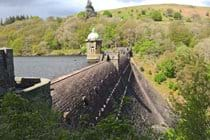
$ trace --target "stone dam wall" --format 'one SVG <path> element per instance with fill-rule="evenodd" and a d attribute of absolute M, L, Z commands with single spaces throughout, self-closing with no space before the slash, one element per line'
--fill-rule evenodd
<path fill-rule="evenodd" d="M 141 132 L 150 125 L 154 128 L 160 130 L 172 125 L 173 123 L 173 114 L 167 103 L 160 95 L 150 84 L 138 70 L 138 68 L 134 61 L 125 55 L 120 56 L 119 54 L 111 53 L 110 56 L 110 60 L 105 60 L 56 79 L 51 81 L 43 78 L 22 78 L 14 76 L 14 68 L 12 50 L 4 48 L 0 50 L 0 95 L 2 95 L 6 92 L 11 91 L 15 92 L 23 97 L 28 99 L 33 102 L 40 102 L 49 104 L 54 109 L 62 113 L 64 122 L 70 128 L 78 128 L 83 120 L 87 121 L 91 124 L 95 124 L 109 114 L 112 113 L 116 114 L 116 118 L 126 115 L 130 117 L 130 119 L 138 129 Z M 131 99 L 130 105 L 126 105 L 125 100 L 126 96 Z"/>
<path fill-rule="evenodd" d="M 120 57 L 119 62 L 119 67 L 117 68 L 112 62 L 106 61 L 102 61 L 65 76 L 59 78 L 52 81 L 51 85 L 51 89 L 52 103 L 53 108 L 63 113 L 64 120 L 72 128 L 76 128 L 79 126 L 79 122 L 84 118 L 93 124 L 97 123 L 97 121 L 101 119 L 110 113 L 114 111 L 114 107 L 118 104 L 118 111 L 114 113 L 118 116 L 123 115 L 128 115 L 137 128 L 142 132 L 142 130 L 150 125 L 155 129 L 159 131 L 163 130 L 167 127 L 172 125 L 172 113 L 167 103 L 160 95 L 148 82 L 138 70 L 134 62 L 125 57 Z M 129 106 L 125 105 L 123 101 L 126 96 L 131 98 L 131 103 Z"/>
<path fill-rule="evenodd" d="M 64 119 L 73 127 L 77 127 L 80 119 L 84 116 L 88 116 L 89 121 L 95 124 L 100 117 L 105 115 L 112 111 L 112 107 L 114 103 L 114 99 L 110 97 L 111 93 L 115 95 L 115 98 L 119 97 L 122 92 L 122 85 L 117 87 L 117 89 L 112 93 L 112 89 L 113 90 L 116 83 L 118 82 L 119 76 L 118 72 L 114 65 L 110 62 L 103 61 L 83 69 L 71 74 L 58 79 L 52 81 L 51 88 L 51 93 L 53 104 L 53 108 L 60 111 L 64 113 Z M 101 113 L 98 111 L 102 109 Z"/>

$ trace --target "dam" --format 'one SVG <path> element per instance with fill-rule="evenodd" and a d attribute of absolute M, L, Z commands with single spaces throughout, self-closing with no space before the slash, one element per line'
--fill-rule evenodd
<path fill-rule="evenodd" d="M 53 109 L 62 113 L 62 121 L 70 128 L 79 128 L 81 119 L 85 117 L 87 122 L 92 125 L 95 125 L 99 121 L 109 115 L 111 112 L 115 114 L 117 120 L 124 114 L 128 114 L 135 125 L 140 131 L 147 124 L 153 126 L 154 129 L 163 130 L 173 124 L 173 114 L 168 104 L 154 88 L 149 83 L 139 71 L 137 66 L 132 58 L 132 51 L 128 48 L 119 48 L 115 51 L 107 52 L 103 54 L 98 49 L 102 43 L 94 43 L 98 41 L 98 36 L 96 33 L 91 35 L 87 44 L 89 53 L 88 53 L 90 61 L 94 61 L 97 62 L 78 70 L 51 80 L 40 78 L 14 77 L 14 67 L 12 51 L 11 49 L 4 48 L 0 50 L 0 64 L 1 68 L 0 85 L 0 93 L 3 94 L 7 92 L 12 91 L 33 102 L 43 102 L 48 104 Z M 131 99 L 129 109 L 126 109 L 125 100 L 126 96 Z"/>

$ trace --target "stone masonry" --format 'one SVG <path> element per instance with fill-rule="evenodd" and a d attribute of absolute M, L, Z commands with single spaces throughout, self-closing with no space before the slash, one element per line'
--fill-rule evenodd
<path fill-rule="evenodd" d="M 2 94 L 15 86 L 15 79 L 14 72 L 13 55 L 13 51 L 12 49 L 4 48 L 0 48 L 0 95 L 2 95 Z"/>

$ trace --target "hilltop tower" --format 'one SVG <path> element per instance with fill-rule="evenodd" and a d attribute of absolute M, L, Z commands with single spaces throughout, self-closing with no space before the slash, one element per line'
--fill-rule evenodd
<path fill-rule="evenodd" d="M 98 33 L 95 32 L 95 28 L 93 28 L 91 33 L 88 36 L 87 41 L 86 39 L 87 45 L 87 58 L 88 62 L 96 62 L 100 61 L 101 55 L 102 40 L 100 38 L 98 34 Z"/>
<path fill-rule="evenodd" d="M 89 0 L 87 1 L 86 10 L 86 16 L 87 18 L 92 17 L 96 17 L 97 15 L 97 13 L 95 11 L 94 6 L 93 8 L 91 0 Z"/>

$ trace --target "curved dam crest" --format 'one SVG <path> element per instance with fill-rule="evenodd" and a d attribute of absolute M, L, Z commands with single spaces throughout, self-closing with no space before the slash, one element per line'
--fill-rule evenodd
<path fill-rule="evenodd" d="M 111 113 L 114 113 L 117 119 L 124 115 L 128 115 L 135 126 L 141 132 L 147 125 L 151 125 L 153 129 L 164 130 L 169 126 L 173 125 L 173 114 L 168 104 L 154 88 L 149 83 L 139 71 L 135 63 L 128 53 L 127 49 L 121 53 L 117 52 L 111 52 L 106 54 L 99 62 L 81 69 L 74 72 L 57 78 L 51 81 L 47 79 L 39 78 L 15 77 L 14 71 L 13 54 L 12 49 L 2 48 L 4 49 L 0 49 L 0 95 L 3 95 L 7 92 L 12 91 L 33 102 L 43 102 L 48 104 L 52 108 L 62 113 L 63 117 L 63 121 L 68 128 L 79 128 L 81 119 L 85 117 L 87 122 L 92 125 L 94 125 L 99 121 Z M 124 102 L 126 97 L 130 97 L 131 102 L 128 107 Z"/>
<path fill-rule="evenodd" d="M 173 124 L 172 120 L 173 116 L 169 106 L 165 100 L 160 96 L 158 92 L 154 90 L 139 72 L 133 60 L 130 63 L 130 59 L 124 56 L 120 56 L 118 63 L 118 66 L 116 66 L 116 62 L 108 61 L 102 61 L 67 75 L 61 77 L 56 79 L 52 80 L 51 85 L 52 107 L 57 110 L 63 113 L 64 120 L 70 128 L 77 128 L 80 120 L 84 115 L 88 115 L 88 121 L 93 124 L 97 123 L 101 119 L 102 119 L 110 113 L 114 111 L 114 106 L 116 102 L 119 104 L 118 112 L 115 116 L 120 117 L 124 113 L 129 114 L 136 126 L 141 131 L 145 125 L 152 125 L 156 129 L 163 129 Z M 123 101 L 126 95 L 132 99 L 132 105 L 130 109 L 126 111 L 126 109 L 123 105 Z"/>

